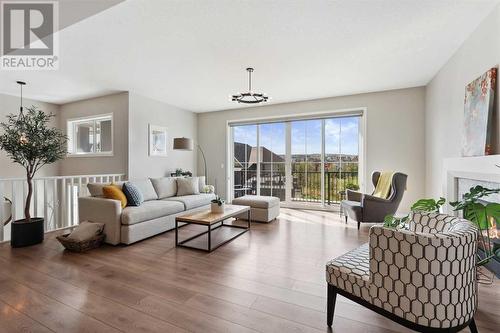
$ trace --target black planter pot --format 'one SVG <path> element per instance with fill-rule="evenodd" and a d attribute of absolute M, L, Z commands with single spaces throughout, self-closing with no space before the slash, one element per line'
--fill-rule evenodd
<path fill-rule="evenodd" d="M 11 229 L 11 246 L 15 248 L 28 246 L 38 244 L 43 242 L 44 238 L 44 218 L 31 218 L 30 222 L 26 222 L 26 220 L 19 220 L 12 222 Z"/>

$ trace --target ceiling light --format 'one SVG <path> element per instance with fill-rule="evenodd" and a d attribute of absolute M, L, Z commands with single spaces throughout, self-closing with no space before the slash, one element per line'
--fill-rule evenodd
<path fill-rule="evenodd" d="M 239 103 L 251 104 L 255 104 L 263 102 L 268 102 L 266 101 L 270 98 L 263 93 L 256 93 L 252 92 L 251 77 L 251 75 L 254 70 L 254 69 L 250 67 L 245 69 L 248 71 L 249 83 L 249 85 L 248 92 L 241 93 L 234 95 L 232 95 L 232 101 L 236 101 Z"/>

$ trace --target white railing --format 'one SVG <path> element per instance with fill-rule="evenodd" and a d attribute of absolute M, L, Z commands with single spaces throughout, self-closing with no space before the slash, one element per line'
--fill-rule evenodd
<path fill-rule="evenodd" d="M 51 231 L 70 227 L 78 224 L 78 197 L 90 195 L 87 188 L 87 183 L 107 183 L 120 181 L 124 179 L 125 174 L 104 174 L 100 175 L 79 175 L 65 176 L 43 177 L 33 179 L 33 192 L 31 208 L 31 217 L 43 217 L 45 221 L 45 231 Z M 9 178 L 0 180 L 0 222 L 0 242 L 10 240 L 10 223 L 4 226 L 4 222 L 12 215 L 11 221 L 24 218 L 24 208 L 27 195 L 27 184 L 25 178 Z M 10 210 L 1 207 L 6 207 L 10 205 L 3 205 L 4 197 L 10 200 L 12 203 Z"/>

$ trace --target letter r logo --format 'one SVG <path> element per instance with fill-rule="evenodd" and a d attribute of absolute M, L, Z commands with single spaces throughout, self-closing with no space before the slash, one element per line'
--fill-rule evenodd
<path fill-rule="evenodd" d="M 2 11 L 1 15 L 2 21 L 2 50 L 1 55 L 54 55 L 54 44 L 53 35 L 55 28 L 54 2 L 14 2 L 6 1 L 2 3 Z"/>

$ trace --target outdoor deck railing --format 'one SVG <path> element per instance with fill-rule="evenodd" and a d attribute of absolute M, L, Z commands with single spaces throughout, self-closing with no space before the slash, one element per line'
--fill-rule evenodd
<path fill-rule="evenodd" d="M 36 217 L 43 217 L 45 221 L 45 231 L 50 231 L 70 227 L 78 224 L 78 197 L 89 195 L 86 184 L 94 182 L 97 183 L 106 183 L 119 181 L 124 179 L 125 174 L 101 174 L 97 175 L 78 175 L 46 177 L 41 177 L 33 179 L 33 194 L 31 208 L 31 216 Z M 0 180 L 0 242 L 5 241 L 10 239 L 10 225 L 7 221 L 12 221 L 24 218 L 24 206 L 27 195 L 27 184 L 25 178 L 6 178 Z"/>
<path fill-rule="evenodd" d="M 292 190 L 291 197 L 292 201 L 301 202 L 311 202 L 316 203 L 321 202 L 321 172 L 315 171 L 308 172 L 302 171 L 294 171 L 292 174 Z M 358 185 L 358 172 L 354 172 L 324 171 L 324 178 L 325 204 L 329 205 L 339 203 L 344 197 L 345 189 Z M 260 183 L 260 194 L 278 196 L 283 202 L 285 199 L 285 172 L 261 172 Z M 257 190 L 257 182 L 256 171 L 252 170 L 243 170 L 239 171 L 235 171 L 235 190 L 235 198 L 247 194 L 256 194 Z"/>

